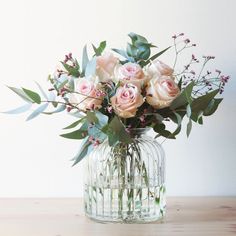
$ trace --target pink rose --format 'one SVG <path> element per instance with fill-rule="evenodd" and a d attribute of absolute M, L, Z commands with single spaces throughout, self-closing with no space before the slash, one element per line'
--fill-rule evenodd
<path fill-rule="evenodd" d="M 77 80 L 76 80 L 74 92 L 69 95 L 69 102 L 73 105 L 77 107 L 81 110 L 84 111 L 92 109 L 99 109 L 101 106 L 103 100 L 103 96 L 99 95 L 101 94 L 99 88 L 98 84 L 92 79 L 85 78 L 81 78 Z"/>
<path fill-rule="evenodd" d="M 146 89 L 146 101 L 152 106 L 157 109 L 168 107 L 175 98 L 179 95 L 180 91 L 177 84 L 174 81 L 172 77 L 168 76 L 162 76 L 158 78 L 154 78 L 150 80 L 148 85 Z"/>
<path fill-rule="evenodd" d="M 107 82 L 107 81 L 112 79 L 114 75 L 114 69 L 118 62 L 118 58 L 114 57 L 115 56 L 111 53 L 107 53 L 105 54 L 97 57 L 97 65 L 96 72 L 99 77 L 100 81 L 103 82 Z"/>
<path fill-rule="evenodd" d="M 143 85 L 147 80 L 147 78 L 144 73 L 140 65 L 138 64 L 129 62 L 123 65 L 118 65 L 115 70 L 115 79 L 116 79 L 122 83 L 120 84 L 130 83 L 134 84 L 138 86 Z"/>
<path fill-rule="evenodd" d="M 123 87 L 119 87 L 117 90 L 115 95 L 111 98 L 111 103 L 114 110 L 117 115 L 123 118 L 127 118 L 134 117 L 137 111 L 138 107 L 139 107 L 143 104 L 144 100 L 137 86 L 134 85 L 130 83 L 126 83 Z"/>
<path fill-rule="evenodd" d="M 152 61 L 150 66 L 147 67 L 147 73 L 152 77 L 157 77 L 157 76 L 159 77 L 164 75 L 167 76 L 171 76 L 173 74 L 174 70 L 170 67 L 164 63 L 158 60 L 153 60 L 155 61 Z"/>

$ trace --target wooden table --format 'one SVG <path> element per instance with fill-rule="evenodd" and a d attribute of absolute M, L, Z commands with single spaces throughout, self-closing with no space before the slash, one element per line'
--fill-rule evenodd
<path fill-rule="evenodd" d="M 164 235 L 169 236 L 173 235 L 190 236 L 194 235 L 201 236 L 208 235 L 221 236 L 236 235 L 236 198 L 228 197 L 171 197 L 167 199 L 168 205 L 166 218 L 162 223 L 140 224 L 104 224 L 96 223 L 86 218 L 83 213 L 82 200 L 73 198 L 59 199 L 0 199 L 0 236 L 101 236 L 141 236 L 145 235 L 152 236 L 160 236 Z"/>

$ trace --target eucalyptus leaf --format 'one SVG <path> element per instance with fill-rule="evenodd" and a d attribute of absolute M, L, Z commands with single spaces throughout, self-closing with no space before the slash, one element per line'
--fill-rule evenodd
<path fill-rule="evenodd" d="M 128 55 L 126 51 L 118 49 L 111 49 L 114 51 L 119 54 L 125 58 L 130 62 L 135 62 L 134 58 L 129 56 Z"/>
<path fill-rule="evenodd" d="M 77 76 L 78 78 L 80 74 L 78 66 L 76 67 L 74 67 L 63 62 L 61 62 L 64 67 L 69 74 L 70 75 L 71 75 L 77 78 Z"/>
<path fill-rule="evenodd" d="M 92 45 L 96 56 L 100 56 L 104 50 L 106 46 L 106 41 L 102 41 L 99 45 L 99 47 L 97 48 L 93 45 Z"/>
<path fill-rule="evenodd" d="M 187 137 L 189 137 L 192 127 L 192 121 L 190 118 L 189 121 L 187 125 L 187 130 L 186 131 Z"/>
<path fill-rule="evenodd" d="M 80 124 L 85 118 L 82 118 L 74 122 L 68 126 L 62 129 L 69 129 L 74 128 Z"/>
<path fill-rule="evenodd" d="M 161 136 L 171 139 L 175 139 L 175 136 L 169 131 L 165 129 L 165 124 L 162 123 L 160 124 L 155 125 L 153 129 L 154 129 L 155 133 L 156 132 Z"/>
<path fill-rule="evenodd" d="M 188 118 L 192 117 L 191 116 L 191 107 L 189 103 L 186 108 L 186 113 Z"/>
<path fill-rule="evenodd" d="M 102 128 L 103 126 L 107 125 L 109 117 L 108 119 L 108 116 L 105 115 L 99 111 L 96 111 L 96 116 L 98 119 L 99 126 Z"/>
<path fill-rule="evenodd" d="M 44 103 L 46 104 L 43 104 L 40 106 L 30 114 L 26 120 L 28 121 L 36 117 L 42 113 L 48 106 L 48 103 Z"/>
<path fill-rule="evenodd" d="M 129 56 L 133 57 L 137 57 L 138 49 L 138 48 L 133 45 L 128 43 L 127 46 L 126 50 L 128 55 Z"/>
<path fill-rule="evenodd" d="M 205 116 L 209 116 L 213 114 L 217 109 L 219 105 L 222 101 L 223 99 L 221 98 L 219 99 L 212 99 L 205 110 L 204 109 L 203 115 Z"/>
<path fill-rule="evenodd" d="M 186 87 L 176 99 L 171 103 L 170 107 L 172 110 L 176 110 L 175 109 L 185 105 L 189 102 L 187 101 L 191 101 L 191 95 L 193 88 L 194 84 L 194 80 L 193 82 L 189 83 Z"/>
<path fill-rule="evenodd" d="M 95 57 L 91 59 L 88 63 L 85 70 L 85 75 L 86 77 L 90 77 L 94 75 L 96 71 L 96 59 Z"/>
<path fill-rule="evenodd" d="M 108 141 L 110 146 L 114 146 L 117 142 L 127 143 L 131 143 L 132 141 L 129 134 L 126 131 L 124 126 L 120 120 L 116 115 L 106 127 L 102 129 L 105 134 L 107 134 L 108 138 Z"/>
<path fill-rule="evenodd" d="M 45 99 L 48 99 L 48 97 L 46 93 L 44 91 L 39 83 L 35 81 L 35 82 L 39 89 L 41 93 Z"/>
<path fill-rule="evenodd" d="M 98 123 L 98 118 L 96 117 L 96 113 L 91 111 L 88 111 L 87 114 L 86 118 L 89 123 Z"/>
<path fill-rule="evenodd" d="M 41 98 L 38 93 L 35 92 L 27 89 L 26 88 L 22 88 L 25 94 L 33 101 L 38 104 L 42 103 L 41 102 Z"/>
<path fill-rule="evenodd" d="M 143 65 L 144 66 L 149 64 L 149 63 L 157 58 L 167 51 L 167 50 L 171 48 L 171 46 L 170 46 L 165 49 L 157 53 L 150 58 L 148 58 L 150 59 L 146 61 Z"/>
<path fill-rule="evenodd" d="M 85 138 L 88 134 L 88 131 L 83 129 L 79 129 L 77 130 L 69 133 L 63 134 L 60 135 L 60 136 L 65 138 L 72 139 L 81 139 Z"/>
<path fill-rule="evenodd" d="M 198 122 L 201 126 L 203 123 L 203 117 L 202 116 L 198 119 Z"/>
<path fill-rule="evenodd" d="M 135 33 L 132 32 L 127 35 L 131 38 L 132 41 L 132 44 L 135 44 L 137 42 L 148 43 L 147 39 L 144 37 Z"/>
<path fill-rule="evenodd" d="M 88 138 L 89 137 L 85 138 L 81 144 L 80 149 L 79 147 L 79 151 L 73 159 L 72 159 L 74 162 L 72 166 L 76 165 L 78 163 L 87 155 L 93 150 L 93 146 L 92 146 L 91 142 L 89 142 Z"/>
<path fill-rule="evenodd" d="M 200 111 L 204 111 L 208 106 L 211 100 L 218 94 L 219 90 L 217 90 L 219 89 L 215 90 L 204 95 L 197 98 L 193 100 L 192 105 L 191 103 L 192 112 L 196 112 L 195 113 Z"/>
<path fill-rule="evenodd" d="M 151 53 L 150 47 L 146 45 L 142 45 L 138 47 L 138 51 L 137 56 L 139 60 L 147 60 L 149 57 Z"/>
<path fill-rule="evenodd" d="M 28 96 L 27 95 L 22 89 L 21 91 L 21 89 L 8 86 L 7 87 L 17 94 L 19 96 L 24 100 L 27 102 L 31 102 L 32 104 L 33 100 Z"/>
<path fill-rule="evenodd" d="M 27 111 L 31 108 L 32 104 L 33 103 L 28 103 L 15 109 L 4 112 L 2 113 L 11 114 L 18 114 L 23 113 Z"/>
<path fill-rule="evenodd" d="M 82 73 L 85 73 L 86 68 L 89 61 L 88 55 L 87 52 L 87 45 L 85 45 L 83 49 L 82 65 Z"/>
<path fill-rule="evenodd" d="M 58 108 L 53 111 L 49 112 L 43 112 L 43 114 L 49 115 L 62 112 L 63 111 L 66 109 L 66 105 L 64 104 L 60 104 L 60 106 L 56 107 Z"/>

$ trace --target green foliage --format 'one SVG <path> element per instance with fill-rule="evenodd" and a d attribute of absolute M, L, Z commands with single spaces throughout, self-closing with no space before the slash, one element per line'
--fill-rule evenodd
<path fill-rule="evenodd" d="M 198 113 L 205 110 L 208 106 L 211 100 L 218 94 L 219 90 L 217 90 L 219 89 L 215 90 L 206 94 L 195 99 L 194 100 L 191 105 L 192 111 L 192 112 L 197 113 Z"/>
<path fill-rule="evenodd" d="M 79 125 L 82 121 L 84 121 L 85 118 L 82 118 L 74 122 L 68 126 L 62 129 L 70 129 L 74 128 Z"/>
<path fill-rule="evenodd" d="M 76 165 L 78 163 L 87 155 L 92 151 L 92 147 L 91 142 L 89 142 L 88 138 L 89 137 L 85 138 L 81 144 L 80 149 L 79 147 L 79 151 L 76 155 L 76 156 L 71 160 L 75 162 L 73 164 L 72 166 Z"/>
<path fill-rule="evenodd" d="M 173 111 L 174 110 L 185 105 L 190 102 L 190 104 L 192 99 L 191 96 L 194 84 L 194 82 L 189 83 L 186 87 L 176 99 L 171 103 L 170 107 Z"/>
<path fill-rule="evenodd" d="M 89 124 L 87 120 L 85 119 L 84 119 L 79 123 L 82 123 L 79 129 L 76 130 L 68 133 L 62 134 L 60 136 L 65 138 L 72 139 L 81 139 L 85 138 L 88 134 L 88 130 Z M 73 123 L 72 125 L 71 123 L 72 128 L 76 127 L 75 123 Z M 67 127 L 66 127 L 66 128 L 70 129 Z M 83 120 L 83 124 L 82 122 Z"/>
<path fill-rule="evenodd" d="M 41 98 L 38 93 L 35 92 L 24 88 L 22 88 L 25 94 L 34 102 L 38 104 L 42 103 L 41 102 Z"/>
<path fill-rule="evenodd" d="M 78 62 L 77 65 L 75 67 L 67 64 L 63 62 L 61 62 L 64 67 L 68 73 L 70 75 L 76 77 L 76 78 L 80 76 L 80 71 L 78 70 L 80 70 Z"/>
<path fill-rule="evenodd" d="M 203 113 L 204 116 L 209 116 L 213 114 L 217 109 L 219 105 L 222 101 L 223 100 L 222 98 L 218 99 L 214 99 L 216 98 L 212 99 L 206 108 Z"/>
<path fill-rule="evenodd" d="M 102 131 L 108 136 L 108 141 L 110 146 L 114 146 L 117 142 L 127 143 L 131 143 L 132 140 L 129 135 L 126 131 L 124 126 L 123 124 L 117 116 L 115 116 L 110 122 L 107 126 L 103 127 Z"/>
<path fill-rule="evenodd" d="M 129 56 L 126 51 L 119 49 L 111 49 L 122 56 L 126 59 L 127 59 L 128 62 L 135 62 L 134 58 Z"/>
<path fill-rule="evenodd" d="M 24 91 L 18 88 L 13 88 L 15 87 L 6 86 L 10 89 L 20 97 L 27 102 L 31 102 L 32 104 L 33 101 Z"/>
<path fill-rule="evenodd" d="M 87 114 L 86 118 L 89 123 L 98 123 L 99 121 L 97 117 L 96 118 L 96 113 L 92 111 L 88 111 Z"/>
<path fill-rule="evenodd" d="M 162 136 L 170 139 L 175 139 L 174 135 L 168 130 L 166 130 L 166 127 L 164 123 L 160 123 L 162 124 L 156 124 L 153 128 L 156 133 L 158 133 L 158 135 L 156 137 Z"/>
<path fill-rule="evenodd" d="M 153 61 L 159 57 L 169 49 L 172 47 L 168 47 L 163 50 L 159 52 L 154 55 L 148 60 L 144 62 L 143 61 L 141 65 L 144 66 L 148 65 L 151 61 Z"/>
<path fill-rule="evenodd" d="M 61 134 L 60 136 L 65 138 L 72 139 L 82 139 L 86 137 L 88 133 L 87 130 L 82 129 L 78 129 L 78 130 L 68 133 L 64 134 Z"/>
<path fill-rule="evenodd" d="M 100 56 L 106 47 L 106 41 L 102 41 L 99 45 L 99 47 L 97 48 L 93 45 L 92 45 L 96 56 Z"/>

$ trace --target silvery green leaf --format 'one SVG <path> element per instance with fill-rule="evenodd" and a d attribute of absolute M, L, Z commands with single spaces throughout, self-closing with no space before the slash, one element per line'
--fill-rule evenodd
<path fill-rule="evenodd" d="M 157 58 L 167 51 L 167 50 L 171 48 L 171 46 L 170 46 L 165 49 L 152 56 L 152 57 L 148 59 L 150 60 L 144 61 L 146 62 L 142 65 L 145 66 L 149 64 L 149 63 Z"/>
<path fill-rule="evenodd" d="M 98 118 L 96 116 L 95 112 L 89 111 L 87 113 L 87 117 L 86 118 L 89 123 L 98 123 Z"/>
<path fill-rule="evenodd" d="M 208 106 L 204 111 L 203 115 L 206 116 L 212 115 L 217 109 L 219 105 L 222 101 L 223 99 L 221 98 L 219 99 L 212 99 L 209 104 Z"/>
<path fill-rule="evenodd" d="M 85 73 L 86 68 L 89 61 L 88 55 L 87 52 L 87 45 L 85 45 L 83 49 L 82 65 L 82 72 Z"/>
<path fill-rule="evenodd" d="M 131 62 L 135 62 L 134 58 L 133 58 L 129 56 L 128 55 L 126 51 L 125 50 L 117 49 L 111 49 L 114 51 L 119 54 L 125 58 L 129 61 Z"/>
<path fill-rule="evenodd" d="M 93 146 L 92 146 L 91 142 L 89 142 L 88 138 L 89 137 L 85 138 L 81 144 L 81 146 L 78 153 L 77 152 L 76 156 L 72 159 L 74 162 L 72 166 L 76 165 L 78 163 L 87 155 L 89 155 L 89 153 L 93 150 Z"/>
<path fill-rule="evenodd" d="M 60 136 L 65 138 L 72 139 L 83 139 L 87 136 L 88 132 L 89 131 L 82 129 L 84 128 L 81 128 L 79 129 L 69 133 L 61 134 Z"/>
<path fill-rule="evenodd" d="M 74 128 L 81 123 L 84 119 L 85 118 L 82 118 L 74 122 L 68 126 L 62 129 L 70 129 Z"/>
<path fill-rule="evenodd" d="M 57 88 L 60 89 L 64 87 L 68 82 L 68 77 L 66 75 L 62 75 L 59 79 L 58 77 L 57 84 Z"/>
<path fill-rule="evenodd" d="M 187 137 L 189 137 L 192 127 L 192 121 L 190 118 L 189 121 L 187 125 L 187 131 L 186 129 Z"/>
<path fill-rule="evenodd" d="M 75 77 L 70 77 L 68 83 L 67 82 L 67 87 L 68 87 L 70 91 L 74 91 L 75 83 L 74 79 L 75 81 Z"/>
<path fill-rule="evenodd" d="M 25 112 L 30 109 L 30 108 L 32 105 L 32 103 L 28 103 L 24 105 L 12 110 L 4 112 L 2 113 L 11 114 L 19 114 Z"/>
<path fill-rule="evenodd" d="M 186 108 L 186 113 L 188 118 L 192 117 L 191 116 L 191 107 L 189 103 Z"/>
<path fill-rule="evenodd" d="M 40 106 L 33 112 L 28 116 L 27 121 L 28 121 L 34 118 L 40 114 L 48 107 L 48 103 L 46 103 Z"/>
<path fill-rule="evenodd" d="M 52 91 L 51 91 L 48 96 L 49 101 L 55 101 L 56 96 L 54 92 Z"/>
<path fill-rule="evenodd" d="M 86 67 L 85 74 L 86 77 L 89 77 L 94 75 L 96 71 L 96 57 L 95 57 L 91 59 L 88 63 Z"/>
<path fill-rule="evenodd" d="M 96 117 L 97 117 L 99 122 L 99 126 L 101 127 L 105 126 L 108 122 L 108 116 L 105 115 L 99 111 L 96 111 Z"/>
<path fill-rule="evenodd" d="M 52 114 L 61 112 L 65 110 L 66 109 L 66 105 L 64 104 L 60 104 L 62 105 L 58 106 L 58 108 L 53 111 L 49 112 L 42 112 L 43 114 L 50 115 Z"/>
<path fill-rule="evenodd" d="M 45 99 L 49 99 L 48 98 L 46 94 L 38 82 L 35 81 L 35 82 L 39 89 L 41 93 Z"/>
<path fill-rule="evenodd" d="M 84 113 L 77 111 L 75 112 L 69 112 L 68 114 L 77 118 L 82 118 L 86 115 Z"/>
<path fill-rule="evenodd" d="M 208 106 L 212 99 L 218 94 L 219 90 L 220 89 L 217 89 L 204 95 L 199 97 L 194 100 L 193 101 L 191 105 L 192 111 L 195 112 L 204 111 Z"/>
<path fill-rule="evenodd" d="M 17 94 L 19 96 L 24 100 L 27 102 L 33 102 L 33 100 L 29 97 L 27 95 L 23 90 L 16 88 L 8 86 L 7 87 Z"/>

